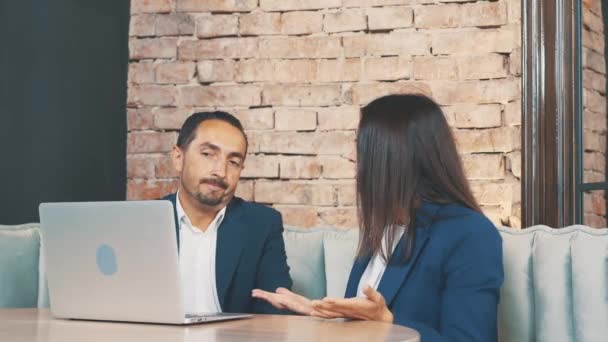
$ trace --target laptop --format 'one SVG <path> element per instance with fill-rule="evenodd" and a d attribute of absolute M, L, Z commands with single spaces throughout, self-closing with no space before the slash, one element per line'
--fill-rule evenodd
<path fill-rule="evenodd" d="M 58 318 L 176 324 L 181 325 L 252 317 L 247 314 L 217 313 L 186 313 L 183 301 L 173 206 L 169 201 L 145 201 L 54 203 L 42 203 L 39 208 L 44 256 L 47 276 L 51 314 Z"/>

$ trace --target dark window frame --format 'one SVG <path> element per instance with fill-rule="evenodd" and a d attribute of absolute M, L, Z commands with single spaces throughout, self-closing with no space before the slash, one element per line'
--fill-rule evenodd
<path fill-rule="evenodd" d="M 583 137 L 582 32 L 582 0 L 522 0 L 522 88 L 523 92 L 522 109 L 523 132 L 522 137 L 522 223 L 524 227 L 541 224 L 556 228 L 584 222 L 583 192 L 595 190 L 608 190 L 608 182 L 585 183 L 583 177 L 583 158 L 584 154 Z"/>

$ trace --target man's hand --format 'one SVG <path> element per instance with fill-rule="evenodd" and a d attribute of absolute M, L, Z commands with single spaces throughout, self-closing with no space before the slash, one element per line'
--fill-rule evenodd
<path fill-rule="evenodd" d="M 294 293 L 284 288 L 277 288 L 276 293 L 255 289 L 252 292 L 252 297 L 264 300 L 268 302 L 276 308 L 279 309 L 286 309 L 299 314 L 307 315 L 311 315 L 312 311 L 312 303 L 310 299 Z"/>

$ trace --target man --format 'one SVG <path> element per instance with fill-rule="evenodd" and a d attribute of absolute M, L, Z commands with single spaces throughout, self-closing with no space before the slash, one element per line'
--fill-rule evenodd
<path fill-rule="evenodd" d="M 251 298 L 252 290 L 259 287 L 272 292 L 281 287 L 290 288 L 292 283 L 289 273 L 282 234 L 283 226 L 280 213 L 266 206 L 244 201 L 234 195 L 246 157 L 248 142 L 240 121 L 227 112 L 196 112 L 185 121 L 179 134 L 177 144 L 172 150 L 172 162 L 180 177 L 178 193 L 163 197 L 174 204 L 184 301 L 187 312 L 231 312 L 254 313 L 279 313 L 276 309 L 260 300 Z"/>

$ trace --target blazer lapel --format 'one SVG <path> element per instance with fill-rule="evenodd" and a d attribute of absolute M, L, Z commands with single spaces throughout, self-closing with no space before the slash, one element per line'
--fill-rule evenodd
<path fill-rule="evenodd" d="M 346 289 L 345 294 L 345 298 L 349 298 L 356 297 L 359 283 L 360 279 L 371 259 L 371 257 L 364 257 L 366 258 L 357 259 L 353 265 L 349 278 Z"/>
<path fill-rule="evenodd" d="M 221 307 L 223 308 L 228 289 L 237 265 L 246 240 L 246 225 L 239 219 L 242 214 L 242 199 L 234 198 L 228 206 L 226 210 L 225 217 L 218 230 L 216 248 L 216 286 Z"/>
<path fill-rule="evenodd" d="M 176 238 L 178 250 L 179 251 L 180 244 L 179 223 L 177 215 L 176 197 L 176 193 L 174 193 L 161 198 L 161 200 L 167 200 L 171 202 L 173 206 L 174 219 L 175 225 L 176 234 Z"/>
<path fill-rule="evenodd" d="M 395 251 L 388 264 L 378 286 L 378 290 L 384 297 L 388 307 L 390 307 L 393 300 L 412 269 L 416 264 L 417 260 L 427 243 L 430 236 L 428 228 L 440 206 L 423 201 L 421 208 L 417 211 L 415 223 L 415 237 L 411 257 L 407 263 L 400 262 L 403 251 L 402 244 L 407 242 L 406 234 L 404 235 L 397 245 Z"/>

